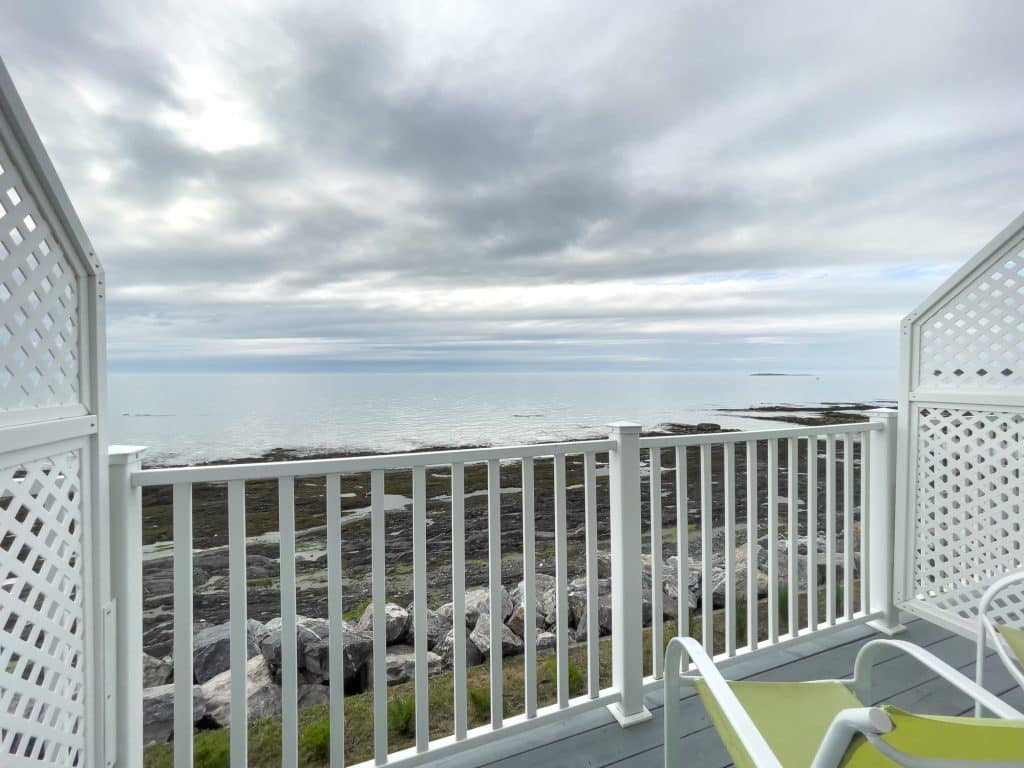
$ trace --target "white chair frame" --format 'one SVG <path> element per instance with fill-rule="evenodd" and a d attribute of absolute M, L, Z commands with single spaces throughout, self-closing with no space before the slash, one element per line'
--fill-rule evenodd
<path fill-rule="evenodd" d="M 1024 688 L 1024 671 L 1018 661 L 1013 658 L 1006 642 L 1000 635 L 998 630 L 988 614 L 989 607 L 997 595 L 1010 586 L 1024 581 L 1024 570 L 1009 573 L 992 583 L 986 590 L 982 597 L 978 608 L 977 629 L 976 682 L 979 687 L 983 686 L 984 674 L 984 658 L 988 641 L 990 641 L 1000 659 L 1018 685 Z M 981 716 L 983 709 L 979 701 L 976 705 L 976 715 Z"/>
<path fill-rule="evenodd" d="M 700 643 L 692 637 L 675 637 L 668 644 L 665 657 L 664 748 L 666 768 L 678 768 L 683 765 L 682 743 L 677 730 L 681 720 L 680 692 L 683 684 L 691 686 L 698 677 L 703 678 L 756 768 L 783 768 L 773 751 Z M 844 709 L 832 722 L 810 768 L 837 768 L 853 737 L 860 732 L 884 755 L 905 768 L 977 768 L 986 764 L 975 761 L 956 761 L 921 758 L 899 752 L 878 737 L 893 728 L 888 715 L 878 707 Z M 931 653 L 907 641 L 877 639 L 867 643 L 859 650 L 855 663 L 853 678 L 828 682 L 842 682 L 862 701 L 869 700 L 872 672 L 881 651 L 895 649 L 910 656 L 998 717 L 1009 719 L 1024 719 L 1024 715 Z M 696 667 L 698 676 L 683 675 L 682 661 L 686 658 Z"/>

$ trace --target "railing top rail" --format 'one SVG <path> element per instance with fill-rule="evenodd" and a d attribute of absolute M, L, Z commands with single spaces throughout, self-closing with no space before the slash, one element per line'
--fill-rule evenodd
<path fill-rule="evenodd" d="M 833 434 L 851 434 L 884 429 L 881 423 L 868 421 L 816 426 L 803 426 L 727 432 L 706 433 L 679 435 L 649 436 L 640 438 L 641 448 L 651 448 L 682 447 L 715 444 L 746 442 L 752 440 L 804 437 Z"/>
<path fill-rule="evenodd" d="M 264 480 L 285 477 L 302 477 L 381 470 L 400 470 L 420 466 L 433 466 L 543 457 L 559 454 L 579 454 L 608 451 L 616 444 L 611 438 L 553 443 L 462 449 L 319 459 L 159 468 L 138 470 L 132 474 L 132 486 L 139 487 L 204 482 L 224 482 L 234 480 Z"/>

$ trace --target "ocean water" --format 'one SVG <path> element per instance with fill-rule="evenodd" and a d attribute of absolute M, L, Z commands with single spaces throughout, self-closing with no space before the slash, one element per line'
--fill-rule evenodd
<path fill-rule="evenodd" d="M 651 428 L 663 423 L 712 421 L 727 426 L 750 426 L 753 422 L 740 416 L 718 413 L 715 409 L 780 403 L 867 402 L 894 398 L 896 390 L 896 373 L 840 372 L 804 377 L 766 377 L 735 373 L 454 373 L 278 373 L 113 373 L 109 376 L 110 442 L 148 446 L 150 462 L 180 463 L 255 456 L 279 447 L 304 452 L 338 451 L 399 451 L 432 446 L 498 445 L 603 436 L 610 421 L 632 420 Z"/>

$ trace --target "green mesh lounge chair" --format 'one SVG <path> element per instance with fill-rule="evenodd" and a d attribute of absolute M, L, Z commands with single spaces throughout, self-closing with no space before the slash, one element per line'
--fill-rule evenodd
<path fill-rule="evenodd" d="M 1020 602 L 1019 586 L 1024 582 L 1024 570 L 1007 574 L 990 585 L 981 599 L 978 612 L 976 682 L 980 687 L 983 683 L 984 658 L 987 644 L 992 644 L 1011 677 L 1024 689 L 1024 629 L 1006 623 L 1008 614 L 1019 619 L 1024 615 L 1024 606 Z M 976 714 L 982 714 L 982 706 L 980 702 L 976 704 Z M 1001 620 L 995 620 L 991 614 L 999 612 Z"/>
<path fill-rule="evenodd" d="M 676 637 L 668 645 L 665 661 L 665 768 L 687 766 L 680 735 L 681 721 L 680 685 L 694 685 L 737 768 L 890 768 L 1005 768 L 1024 765 L 1024 716 L 930 653 L 908 642 L 884 639 L 870 641 L 858 652 L 853 679 L 792 683 L 726 681 L 696 639 Z M 872 670 L 880 651 L 893 648 L 906 653 L 1002 719 L 913 715 L 891 706 L 868 707 Z M 680 675 L 680 663 L 689 655 L 699 676 Z"/>

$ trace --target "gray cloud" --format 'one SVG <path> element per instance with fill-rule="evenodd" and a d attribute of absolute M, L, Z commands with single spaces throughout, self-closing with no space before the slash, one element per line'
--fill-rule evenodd
<path fill-rule="evenodd" d="M 238 4 L 47 1 L 13 5 L 5 58 L 110 274 L 111 357 L 124 364 L 397 365 L 620 365 L 742 367 L 757 359 L 788 367 L 888 366 L 895 351 L 895 320 L 1020 210 L 1024 156 L 1024 107 L 1018 82 L 1024 55 L 1016 39 L 1024 14 L 1017 3 L 883 3 L 825 9 L 817 4 L 599 3 L 464 7 L 460 13 L 414 4 Z"/>

